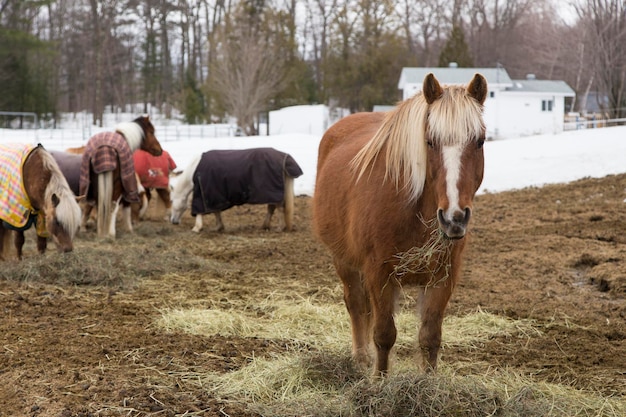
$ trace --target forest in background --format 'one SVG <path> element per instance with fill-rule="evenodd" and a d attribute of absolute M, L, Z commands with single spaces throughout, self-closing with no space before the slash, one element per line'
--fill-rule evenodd
<path fill-rule="evenodd" d="M 586 97 L 602 97 L 601 107 L 610 119 L 626 116 L 626 6 L 622 0 L 281 0 L 0 0 L 0 110 L 34 112 L 43 120 L 54 120 L 60 112 L 92 112 L 94 125 L 101 125 L 104 109 L 123 109 L 130 104 L 142 103 L 146 112 L 154 106 L 167 116 L 176 108 L 188 123 L 217 122 L 231 115 L 246 134 L 254 134 L 258 114 L 291 105 L 321 103 L 357 111 L 370 111 L 374 105 L 395 104 L 401 97 L 397 85 L 403 66 L 445 66 L 454 61 L 461 67 L 504 67 L 513 79 L 533 74 L 539 79 L 565 80 L 578 94 L 570 110 L 584 110 Z"/>

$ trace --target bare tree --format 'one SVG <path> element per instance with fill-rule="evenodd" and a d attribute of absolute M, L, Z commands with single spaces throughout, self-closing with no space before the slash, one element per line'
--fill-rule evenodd
<path fill-rule="evenodd" d="M 439 55 L 438 50 L 445 39 L 445 34 L 449 32 L 450 25 L 445 15 L 450 15 L 448 8 L 449 4 L 449 0 L 400 0 L 396 6 L 396 10 L 401 22 L 409 53 L 416 58 L 421 66 L 435 66 Z"/>
<path fill-rule="evenodd" d="M 276 27 L 271 30 L 264 30 L 263 25 L 272 23 L 258 21 L 251 25 L 245 25 L 244 21 L 250 19 L 258 19 L 262 17 L 247 15 L 240 10 L 239 14 L 229 18 L 218 34 L 219 43 L 215 50 L 217 55 L 211 68 L 212 73 L 211 86 L 226 110 L 237 119 L 238 126 L 242 128 L 246 135 L 253 135 L 257 133 L 255 123 L 258 113 L 266 109 L 271 98 L 283 89 L 287 82 L 287 71 L 281 51 L 274 36 L 284 36 Z"/>
<path fill-rule="evenodd" d="M 599 94 L 608 97 L 608 106 L 604 106 L 608 117 L 619 118 L 626 116 L 626 50 L 624 46 L 626 42 L 626 4 L 621 0 L 584 0 L 577 4 L 576 8 L 585 38 L 585 47 L 590 55 L 590 63 L 593 68 L 593 77 Z"/>

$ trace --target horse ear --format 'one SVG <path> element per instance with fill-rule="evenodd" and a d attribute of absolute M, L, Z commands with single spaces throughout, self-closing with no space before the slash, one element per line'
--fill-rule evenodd
<path fill-rule="evenodd" d="M 469 95 L 477 100 L 481 105 L 485 102 L 488 90 L 487 86 L 487 82 L 485 78 L 480 73 L 476 73 L 474 77 L 467 87 L 467 91 Z"/>
<path fill-rule="evenodd" d="M 427 103 L 431 104 L 443 95 L 443 90 L 441 86 L 438 81 L 432 73 L 429 73 L 425 78 L 423 84 L 423 88 L 422 90 Z"/>
<path fill-rule="evenodd" d="M 53 193 L 51 197 L 52 202 L 53 206 L 53 207 L 57 207 L 60 202 L 60 200 L 56 193 Z"/>

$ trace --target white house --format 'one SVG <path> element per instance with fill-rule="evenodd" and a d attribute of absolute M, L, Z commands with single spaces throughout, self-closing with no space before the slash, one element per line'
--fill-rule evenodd
<path fill-rule="evenodd" d="M 421 90 L 424 78 L 431 71 L 442 84 L 467 84 L 477 72 L 481 74 L 487 79 L 489 93 L 485 103 L 485 121 L 487 128 L 487 137 L 491 139 L 500 139 L 541 134 L 558 133 L 563 132 L 565 111 L 565 97 L 575 97 L 575 92 L 563 81 L 538 80 L 531 74 L 524 80 L 512 80 L 504 68 L 459 68 L 452 65 L 448 67 L 437 67 L 403 68 L 398 85 L 399 89 L 403 91 L 403 99 L 407 99 Z"/>

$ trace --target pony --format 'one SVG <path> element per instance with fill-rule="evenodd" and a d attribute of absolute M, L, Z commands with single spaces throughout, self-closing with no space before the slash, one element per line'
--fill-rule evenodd
<path fill-rule="evenodd" d="M 73 240 L 78 230 L 81 217 L 80 208 L 73 193 L 53 157 L 41 145 L 17 144 L 0 145 L 0 178 L 3 186 L 0 192 L 0 257 L 5 259 L 12 234 L 18 260 L 23 258 L 23 246 L 25 242 L 24 231 L 35 225 L 37 232 L 37 248 L 40 255 L 46 252 L 48 237 L 51 237 L 59 252 L 69 252 L 73 250 Z"/>
<path fill-rule="evenodd" d="M 300 176 L 303 172 L 297 163 L 290 155 L 272 148 L 255 148 L 239 150 L 212 150 L 196 156 L 178 177 L 172 193 L 171 223 L 178 225 L 191 197 L 191 213 L 195 218 L 195 224 L 191 231 L 199 233 L 203 226 L 202 215 L 213 213 L 216 220 L 216 231 L 224 231 L 224 226 L 221 216 L 221 212 L 236 205 L 249 204 L 267 204 L 267 213 L 262 226 L 266 230 L 270 228 L 271 220 L 277 207 L 282 211 L 284 223 L 283 231 L 293 231 L 294 204 L 294 179 Z"/>
<path fill-rule="evenodd" d="M 48 152 L 52 155 L 66 179 L 71 189 L 77 197 L 80 197 L 80 173 L 82 161 L 82 157 L 85 147 L 78 148 L 69 148 L 64 151 L 51 150 Z M 130 204 L 131 210 L 131 217 L 132 223 L 137 223 L 140 217 L 140 213 L 146 210 L 148 205 L 148 200 L 146 191 L 139 180 L 139 178 L 136 174 L 137 189 L 140 199 L 140 203 L 134 203 Z M 97 223 L 97 210 L 93 204 L 82 204 L 81 209 L 83 213 L 80 229 L 83 233 L 87 231 L 87 221 L 90 219 Z"/>
<path fill-rule="evenodd" d="M 399 104 L 388 113 L 357 113 L 341 119 L 325 132 L 319 146 L 315 191 L 312 200 L 312 227 L 316 236 L 331 252 L 335 269 L 343 284 L 344 300 L 351 320 L 353 360 L 365 369 L 371 365 L 371 341 L 374 346 L 374 373 L 380 376 L 386 375 L 389 367 L 389 356 L 397 335 L 394 317 L 396 302 L 403 285 L 420 286 L 420 326 L 418 338 L 422 367 L 427 373 L 436 371 L 445 308 L 460 277 L 461 263 L 475 194 L 483 179 L 485 127 L 483 117 L 483 106 L 487 93 L 487 82 L 481 74 L 475 74 L 467 86 L 453 85 L 443 87 L 431 72 L 425 77 L 421 92 Z"/>
<path fill-rule="evenodd" d="M 142 208 L 138 214 L 139 218 L 143 219 L 147 211 L 152 195 L 152 190 L 154 190 L 167 211 L 171 208 L 171 193 L 169 179 L 171 173 L 175 170 L 177 166 L 170 154 L 164 150 L 160 156 L 154 156 L 140 149 L 134 152 L 133 157 L 135 169 L 139 180 L 144 189 L 147 203 Z"/>
<path fill-rule="evenodd" d="M 130 204 L 140 202 L 132 155 L 135 150 L 142 149 L 156 156 L 161 155 L 162 151 L 161 145 L 155 136 L 155 130 L 148 116 L 141 116 L 130 122 L 118 124 L 114 132 L 105 132 L 97 134 L 89 139 L 82 154 L 80 182 L 80 195 L 86 197 L 86 204 L 97 205 L 97 235 L 102 237 L 107 236 L 115 238 L 116 234 L 116 219 L 120 204 L 123 206 L 122 216 L 127 230 L 132 233 L 131 209 Z M 83 204 L 83 223 L 86 224 L 86 218 L 90 210 Z"/>

